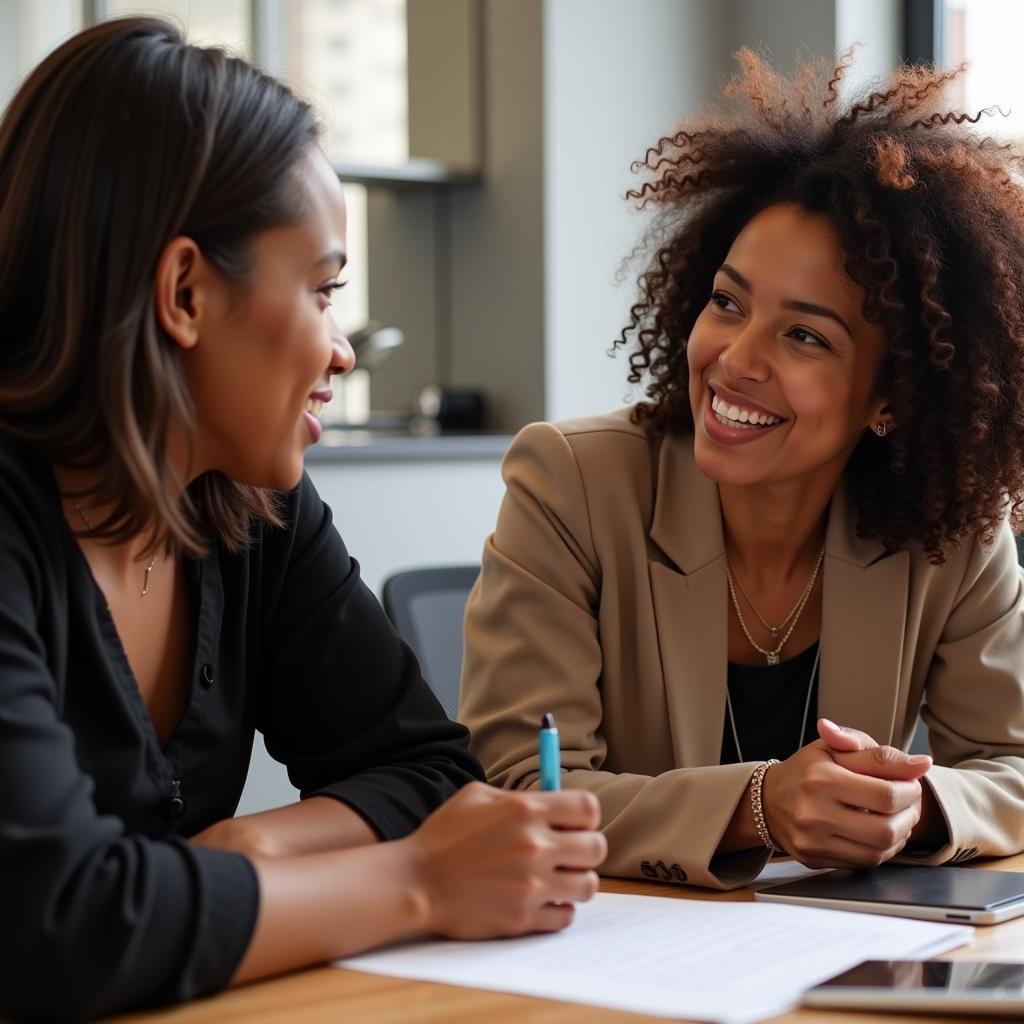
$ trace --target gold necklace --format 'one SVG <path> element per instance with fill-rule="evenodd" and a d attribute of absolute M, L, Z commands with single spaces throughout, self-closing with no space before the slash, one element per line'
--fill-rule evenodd
<path fill-rule="evenodd" d="M 148 593 L 150 575 L 154 567 L 157 556 L 155 553 L 144 570 L 144 582 L 140 593 L 140 597 L 145 597 Z M 73 500 L 72 505 L 82 520 L 86 527 L 91 533 L 95 529 L 77 500 Z"/>
<path fill-rule="evenodd" d="M 815 676 L 818 671 L 821 650 L 820 639 L 810 675 L 805 701 L 805 704 L 796 751 L 800 749 L 803 744 L 803 737 L 805 733 Z M 730 690 L 727 681 L 727 709 L 733 737 L 739 763 L 743 763 L 744 759 L 739 740 L 735 717 L 732 706 Z"/>
<path fill-rule="evenodd" d="M 732 576 L 733 581 L 740 593 L 745 599 L 748 606 L 767 631 L 769 635 L 770 642 L 774 644 L 778 635 L 783 631 L 800 607 L 803 597 L 803 593 L 799 596 L 787 616 L 776 626 L 770 624 L 761 616 L 738 576 Z"/>
<path fill-rule="evenodd" d="M 792 620 L 786 632 L 776 647 L 770 650 L 762 647 L 755 642 L 744 620 L 735 591 L 733 576 L 726 557 L 726 570 L 729 593 L 741 628 L 748 641 L 756 651 L 766 657 L 768 666 L 779 664 L 781 652 L 794 630 L 813 589 L 823 561 L 826 546 L 822 544 L 811 576 L 793 612 L 791 612 Z M 751 607 L 762 621 L 763 621 L 751 602 Z M 773 633 L 771 640 L 776 639 Z"/>

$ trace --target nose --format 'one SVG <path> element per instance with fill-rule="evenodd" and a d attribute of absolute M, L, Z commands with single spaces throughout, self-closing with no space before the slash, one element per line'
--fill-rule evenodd
<path fill-rule="evenodd" d="M 356 361 L 353 349 L 347 337 L 338 327 L 332 316 L 328 313 L 329 330 L 332 349 L 330 363 L 328 369 L 329 376 L 346 374 L 354 368 Z"/>
<path fill-rule="evenodd" d="M 770 374 L 761 333 L 753 322 L 749 322 L 740 333 L 732 338 L 719 354 L 718 363 L 729 378 L 739 380 L 765 381 Z"/>

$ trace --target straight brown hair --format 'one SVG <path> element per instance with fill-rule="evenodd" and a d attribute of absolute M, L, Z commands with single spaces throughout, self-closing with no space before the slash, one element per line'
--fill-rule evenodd
<path fill-rule="evenodd" d="M 319 134 L 312 109 L 276 80 L 218 49 L 190 46 L 172 24 L 152 17 L 106 21 L 75 36 L 44 59 L 20 88 L 0 122 L 0 436 L 25 444 L 52 464 L 100 473 L 101 483 L 86 497 L 113 510 L 86 533 L 116 542 L 147 531 L 173 549 L 201 555 L 209 532 L 234 552 L 246 547 L 255 521 L 279 524 L 274 493 L 235 482 L 216 472 L 204 474 L 184 493 L 165 452 L 172 418 L 194 433 L 194 411 L 175 346 L 158 324 L 154 309 L 154 274 L 162 250 L 173 237 L 189 236 L 225 278 L 244 284 L 251 270 L 251 243 L 260 231 L 296 220 L 300 212 L 293 170 Z"/>

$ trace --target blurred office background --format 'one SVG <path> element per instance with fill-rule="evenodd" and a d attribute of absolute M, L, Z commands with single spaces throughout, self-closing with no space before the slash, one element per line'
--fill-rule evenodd
<path fill-rule="evenodd" d="M 877 79 L 906 57 L 972 65 L 959 93 L 968 108 L 1000 103 L 1010 116 L 989 120 L 988 131 L 1020 135 L 1024 121 L 1015 48 L 1024 34 L 1024 3 L 1012 0 L 77 0 L 0 0 L 0 104 L 4 104 L 27 70 L 59 41 L 91 20 L 142 11 L 169 14 L 198 42 L 219 43 L 280 75 L 316 104 L 324 120 L 326 149 L 346 182 L 351 210 L 351 285 L 338 304 L 343 327 L 354 331 L 371 319 L 402 329 L 407 342 L 374 373 L 370 394 L 373 410 L 407 412 L 424 384 L 480 389 L 488 396 L 488 429 L 509 432 L 536 418 L 561 418 L 613 407 L 627 398 L 623 361 L 605 353 L 624 321 L 632 290 L 615 277 L 643 222 L 622 196 L 634 180 L 628 165 L 679 119 L 715 99 L 732 70 L 732 53 L 743 44 L 767 50 L 781 66 L 791 67 L 799 55 L 830 55 L 858 41 L 857 81 Z"/>
<path fill-rule="evenodd" d="M 861 43 L 852 86 L 878 80 L 904 59 L 972 65 L 957 87 L 959 103 L 970 110 L 998 103 L 1009 116 L 989 119 L 982 127 L 994 135 L 1024 135 L 1024 105 L 1016 49 L 1024 35 L 1024 1 L 996 0 L 152 0 L 0 0 L 0 104 L 5 104 L 27 71 L 54 45 L 93 20 L 139 12 L 168 14 L 197 42 L 221 44 L 279 75 L 316 104 L 324 124 L 324 145 L 346 187 L 349 209 L 350 285 L 337 301 L 337 319 L 350 332 L 373 322 L 400 329 L 405 338 L 339 406 L 349 428 L 330 430 L 307 464 L 374 591 L 397 568 L 474 562 L 494 521 L 502 491 L 498 465 L 511 433 L 527 422 L 608 411 L 640 396 L 626 386 L 627 359 L 607 352 L 628 316 L 636 268 L 622 277 L 622 262 L 644 229 L 644 218 L 623 197 L 636 180 L 629 165 L 679 120 L 715 100 L 734 69 L 732 54 L 744 44 L 765 51 L 785 69 L 804 56 L 832 56 L 854 43 Z M 487 419 L 476 430 L 420 436 L 408 430 L 410 414 L 426 386 L 437 386 L 416 429 L 438 418 L 446 390 L 484 395 Z M 243 810 L 267 805 L 290 795 L 259 754 Z"/>

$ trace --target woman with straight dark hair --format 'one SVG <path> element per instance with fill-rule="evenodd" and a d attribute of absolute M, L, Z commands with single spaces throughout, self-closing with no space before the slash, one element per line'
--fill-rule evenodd
<path fill-rule="evenodd" d="M 331 377 L 354 365 L 350 344 L 333 327 L 328 306 L 347 256 L 341 187 L 320 150 L 312 110 L 276 81 L 216 49 L 197 49 L 161 20 L 132 19 L 98 24 L 56 50 L 29 76 L 0 123 L 0 908 L 0 1014 L 20 1019 L 82 1018 L 214 992 L 224 986 L 331 959 L 421 931 L 472 938 L 563 928 L 572 918 L 572 901 L 591 897 L 605 847 L 592 794 L 506 794 L 482 785 L 462 727 L 447 720 L 359 575 L 302 466 Z M 256 728 L 302 794 L 296 805 L 234 820 Z"/>

